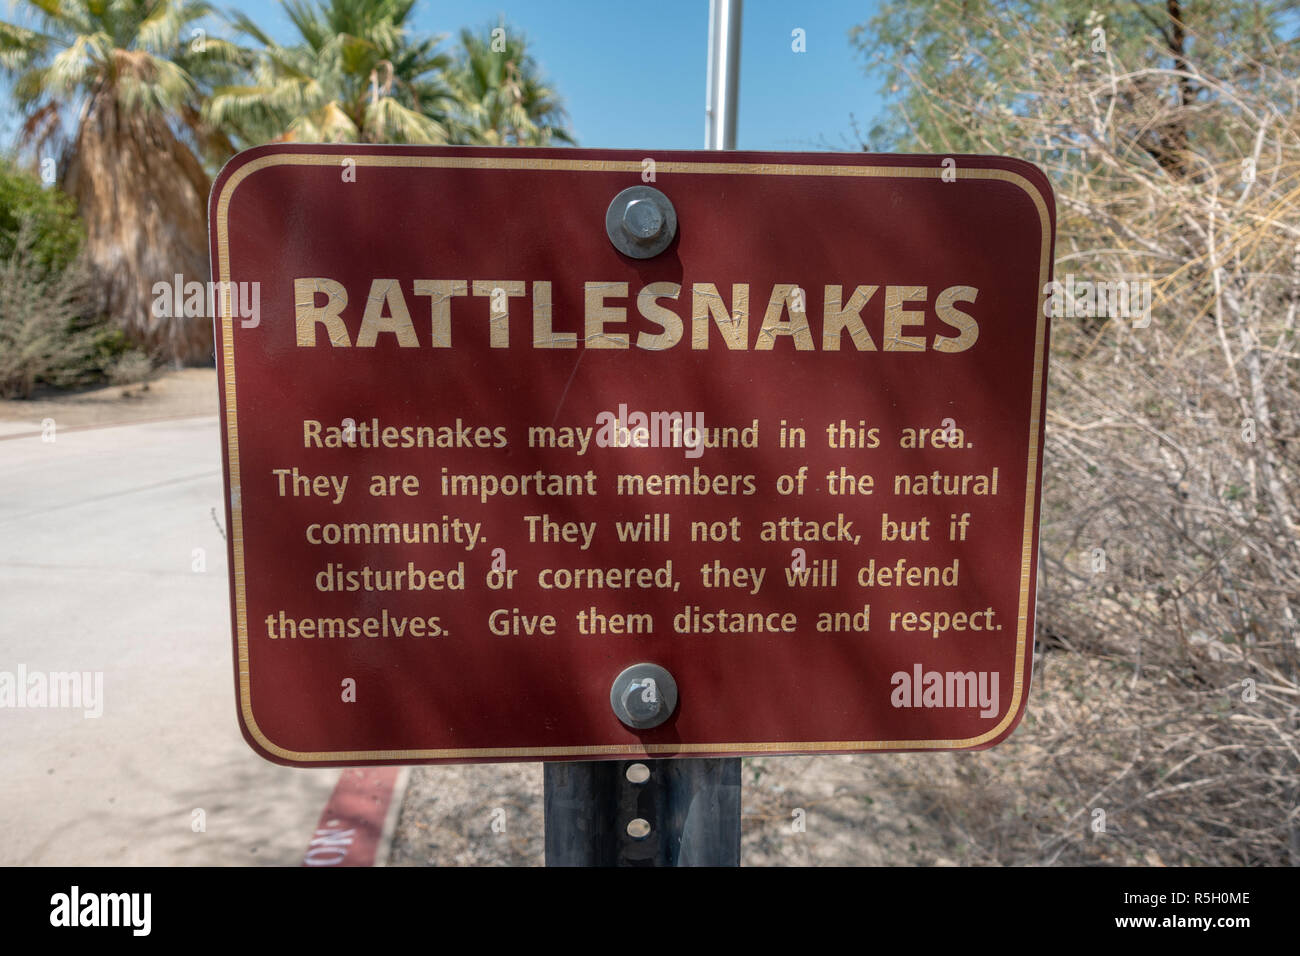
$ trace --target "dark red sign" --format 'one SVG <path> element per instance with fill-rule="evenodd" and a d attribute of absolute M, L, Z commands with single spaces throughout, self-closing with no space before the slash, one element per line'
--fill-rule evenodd
<path fill-rule="evenodd" d="M 1045 176 L 1025 161 L 988 157 L 271 145 L 239 154 L 215 182 L 209 214 L 216 288 L 238 708 L 248 743 L 274 761 L 305 765 L 984 748 L 1008 736 L 1024 711 L 1031 667 L 1047 325 L 1043 305 L 1052 262 L 1055 205 Z M 676 236 L 663 253 L 638 260 L 616 250 L 605 230 L 611 201 L 631 185 L 659 190 L 676 211 Z M 671 718 L 650 730 L 626 726 L 611 709 L 611 683 L 627 666 L 659 665 L 677 687 Z"/>

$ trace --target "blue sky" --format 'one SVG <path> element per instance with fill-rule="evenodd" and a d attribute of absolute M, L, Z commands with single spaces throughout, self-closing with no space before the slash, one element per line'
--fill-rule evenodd
<path fill-rule="evenodd" d="M 564 96 L 581 146 L 616 148 L 699 148 L 703 147 L 708 35 L 708 0 L 535 0 L 507 5 L 480 0 L 430 1 L 417 14 L 432 29 L 444 30 L 443 23 L 468 24 L 488 23 L 501 12 L 531 38 L 539 61 Z M 862 57 L 849 45 L 848 30 L 874 13 L 875 2 L 836 0 L 749 0 L 744 4 L 737 148 L 795 150 L 846 146 L 852 113 L 862 122 L 878 114 L 880 82 L 865 76 Z M 791 34 L 796 27 L 805 30 L 807 52 L 793 53 Z"/>
<path fill-rule="evenodd" d="M 455 34 L 461 27 L 495 24 L 500 15 L 526 34 L 543 71 L 564 98 L 580 146 L 612 148 L 703 148 L 709 0 L 512 0 L 418 0 L 414 16 L 417 27 L 433 33 Z M 879 81 L 864 72 L 864 60 L 849 44 L 848 30 L 872 16 L 877 0 L 746 0 L 743 13 L 738 148 L 782 150 L 852 148 L 850 114 L 866 129 L 880 109 Z M 278 40 L 291 38 L 291 26 L 277 2 L 235 2 Z M 796 27 L 805 30 L 807 52 L 793 53 L 790 34 Z"/>
<path fill-rule="evenodd" d="M 533 54 L 564 99 L 579 145 L 588 147 L 682 149 L 703 148 L 709 0 L 434 0 L 417 0 L 414 25 L 431 33 L 454 34 L 462 27 L 494 24 L 500 15 L 528 36 Z M 856 149 L 851 133 L 851 115 L 866 129 L 880 114 L 879 80 L 864 73 L 864 59 L 849 45 L 848 29 L 872 16 L 877 0 L 748 0 L 744 5 L 737 148 L 777 150 Z M 267 0 L 216 0 L 217 7 L 242 9 L 279 41 L 291 41 L 293 31 L 278 2 Z M 0 141 L 8 142 L 15 129 L 13 111 L 0 101 Z M 805 31 L 806 53 L 793 53 L 790 34 L 796 27 Z M 0 99 L 7 95 L 7 84 L 0 86 Z"/>

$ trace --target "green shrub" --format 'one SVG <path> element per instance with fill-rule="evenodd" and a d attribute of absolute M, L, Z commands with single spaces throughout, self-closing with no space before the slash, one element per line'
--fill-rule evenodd
<path fill-rule="evenodd" d="M 72 263 L 84 242 L 85 234 L 72 199 L 56 188 L 45 188 L 37 177 L 17 169 L 8 162 L 0 161 L 0 260 L 9 260 L 15 252 L 19 232 L 27 222 L 32 230 L 31 255 L 37 264 L 50 269 L 64 269 Z"/>

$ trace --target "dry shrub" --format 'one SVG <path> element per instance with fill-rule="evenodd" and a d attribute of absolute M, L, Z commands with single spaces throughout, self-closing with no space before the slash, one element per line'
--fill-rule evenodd
<path fill-rule="evenodd" d="M 87 383 L 98 375 L 103 361 L 104 333 L 102 323 L 85 320 L 89 293 L 88 273 L 80 260 L 62 268 L 53 268 L 42 262 L 34 250 L 35 239 L 30 225 L 20 227 L 12 254 L 0 260 L 0 398 L 27 398 L 38 385 L 63 387 Z"/>
<path fill-rule="evenodd" d="M 896 65 L 923 93 L 929 117 L 912 116 L 913 128 L 966 130 L 959 145 L 932 134 L 924 148 L 1017 154 L 1044 167 L 1056 188 L 1059 219 L 1056 276 L 1096 283 L 1151 281 L 1151 316 L 1062 316 L 1054 319 L 1047 419 L 1038 649 L 1049 676 L 1057 659 L 1063 686 L 1032 692 L 1027 723 L 1006 746 L 1033 757 L 1016 781 L 996 777 L 999 757 L 970 765 L 1003 825 L 974 829 L 970 857 L 991 862 L 1143 861 L 1241 865 L 1300 863 L 1300 690 L 1298 686 L 1300 563 L 1296 470 L 1300 423 L 1295 327 L 1300 291 L 1300 82 L 1265 48 L 1252 58 L 1219 48 L 1188 25 L 1181 43 L 1131 66 L 1090 41 L 1101 17 L 1071 26 L 973 13 L 969 6 L 940 3 L 927 15 L 952 50 L 952 67 L 941 79 L 905 55 Z M 994 88 L 989 84 L 991 47 L 1007 76 Z M 1105 810 L 1106 832 L 1093 832 L 1094 811 Z M 1188 50 L 1214 51 L 1211 69 Z"/>
<path fill-rule="evenodd" d="M 129 385 L 142 384 L 146 385 L 156 377 L 157 371 L 152 361 L 147 354 L 139 350 L 131 349 L 118 356 L 108 365 L 106 372 L 110 385 Z"/>

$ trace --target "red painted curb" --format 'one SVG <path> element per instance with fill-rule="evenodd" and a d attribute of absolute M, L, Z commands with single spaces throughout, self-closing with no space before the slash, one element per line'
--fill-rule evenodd
<path fill-rule="evenodd" d="M 401 768 L 393 766 L 344 769 L 313 834 L 301 865 L 309 867 L 374 867 L 394 790 Z"/>

